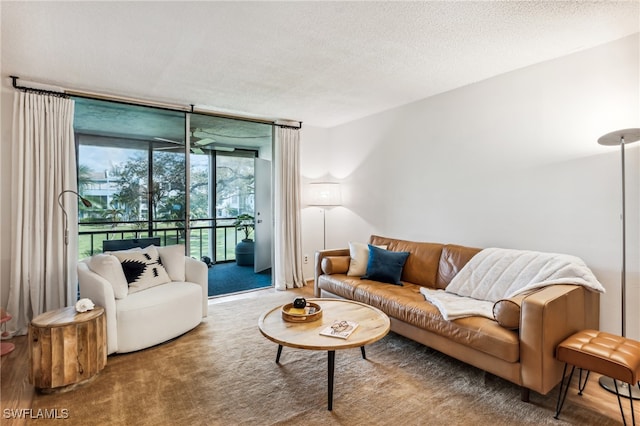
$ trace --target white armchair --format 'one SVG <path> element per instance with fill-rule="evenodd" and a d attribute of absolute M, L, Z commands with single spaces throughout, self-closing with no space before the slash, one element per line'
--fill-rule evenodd
<path fill-rule="evenodd" d="M 207 266 L 201 261 L 184 256 L 184 246 L 174 246 L 158 247 L 150 246 L 150 248 L 126 252 L 138 255 L 149 249 L 157 250 L 155 267 L 152 274 L 147 275 L 157 278 L 156 268 L 160 265 L 163 273 L 165 269 L 170 281 L 159 284 L 147 285 L 139 285 L 140 280 L 132 282 L 126 271 L 127 261 L 122 259 L 124 252 L 115 252 L 95 255 L 79 262 L 77 266 L 80 291 L 80 297 L 89 298 L 97 305 L 105 307 L 107 327 L 107 353 L 125 353 L 150 347 L 181 335 L 197 326 L 207 314 L 208 300 L 208 283 Z"/>

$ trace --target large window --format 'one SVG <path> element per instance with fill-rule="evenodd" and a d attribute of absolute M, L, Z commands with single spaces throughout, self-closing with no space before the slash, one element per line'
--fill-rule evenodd
<path fill-rule="evenodd" d="M 157 236 L 163 245 L 180 243 L 189 245 L 191 256 L 199 258 L 207 256 L 216 261 L 233 260 L 235 244 L 244 237 L 244 231 L 234 224 L 238 215 L 256 216 L 254 162 L 261 158 L 271 160 L 272 127 L 267 124 L 104 101 L 78 98 L 76 102 L 75 128 L 78 151 L 78 180 L 80 193 L 92 202 L 92 208 L 79 208 L 80 231 L 79 258 L 102 251 L 102 241 L 106 239 L 124 239 Z M 190 147 L 189 158 L 184 154 L 187 143 Z"/>

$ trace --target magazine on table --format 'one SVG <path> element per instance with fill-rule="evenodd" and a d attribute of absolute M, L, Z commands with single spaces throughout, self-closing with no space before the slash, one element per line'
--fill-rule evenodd
<path fill-rule="evenodd" d="M 322 335 L 339 338 L 346 339 L 355 331 L 359 324 L 355 321 L 343 320 L 336 320 L 329 326 L 323 329 L 320 333 Z"/>

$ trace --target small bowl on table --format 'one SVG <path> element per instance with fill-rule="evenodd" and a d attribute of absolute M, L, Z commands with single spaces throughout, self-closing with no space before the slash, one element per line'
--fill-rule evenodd
<path fill-rule="evenodd" d="M 313 302 L 307 302 L 306 307 L 304 308 L 293 308 L 293 303 L 289 303 L 282 306 L 282 316 L 283 320 L 290 322 L 302 323 L 307 322 L 311 322 L 316 321 L 322 318 L 322 308 L 317 304 Z M 309 309 L 313 309 L 315 311 L 313 313 L 309 313 Z M 303 313 L 297 311 L 304 309 Z"/>

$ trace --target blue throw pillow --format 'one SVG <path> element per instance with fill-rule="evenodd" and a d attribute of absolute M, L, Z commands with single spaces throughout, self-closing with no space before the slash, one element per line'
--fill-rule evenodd
<path fill-rule="evenodd" d="M 369 257 L 366 272 L 362 279 L 366 279 L 389 283 L 397 285 L 402 285 L 401 276 L 404 265 L 410 253 L 408 252 L 396 252 L 378 248 L 372 245 L 368 245 L 369 249 Z"/>

